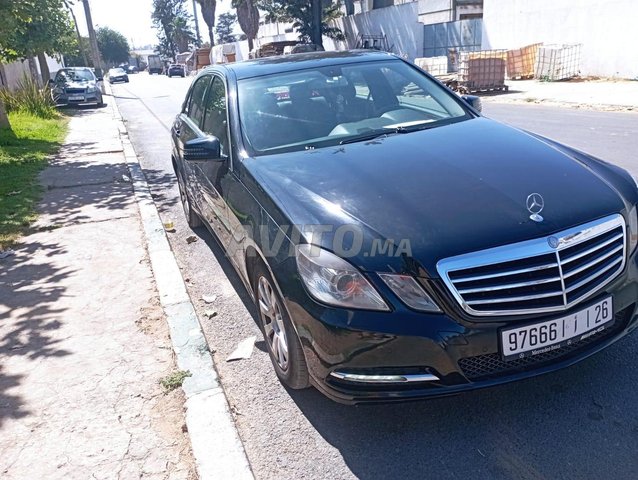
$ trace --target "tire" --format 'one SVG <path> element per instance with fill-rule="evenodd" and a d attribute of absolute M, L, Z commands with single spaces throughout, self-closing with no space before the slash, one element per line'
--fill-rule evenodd
<path fill-rule="evenodd" d="M 180 195 L 180 198 L 186 219 L 189 227 L 192 228 L 197 228 L 203 225 L 202 221 L 198 214 L 193 210 L 191 206 L 191 202 L 189 197 L 184 183 L 181 174 L 177 168 L 175 169 L 178 182 L 178 187 Z"/>
<path fill-rule="evenodd" d="M 169 73 L 168 78 L 172 78 L 172 77 Z"/>
<path fill-rule="evenodd" d="M 268 351 L 276 373 L 282 383 L 292 389 L 303 389 L 310 386 L 308 370 L 302 347 L 299 339 L 272 279 L 270 274 L 262 262 L 258 262 L 253 273 L 253 285 L 255 293 L 255 302 L 258 312 L 260 325 Z"/>

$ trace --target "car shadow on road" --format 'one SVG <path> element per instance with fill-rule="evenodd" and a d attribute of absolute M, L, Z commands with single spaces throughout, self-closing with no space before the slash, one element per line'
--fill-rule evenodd
<path fill-rule="evenodd" d="M 613 472 L 613 478 L 635 478 L 638 471 L 638 417 L 634 408 L 638 403 L 638 370 L 625 367 L 629 359 L 636 358 L 637 339 L 629 337 L 596 356 L 565 370 L 521 382 L 455 396 L 409 403 L 377 405 L 345 406 L 331 402 L 314 389 L 288 392 L 319 434 L 338 450 L 354 476 L 363 479 L 394 478 L 410 479 L 437 478 L 606 478 Z"/>

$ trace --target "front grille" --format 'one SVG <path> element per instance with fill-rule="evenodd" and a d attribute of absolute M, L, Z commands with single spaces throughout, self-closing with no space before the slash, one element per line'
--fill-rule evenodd
<path fill-rule="evenodd" d="M 503 315 L 540 313 L 566 310 L 597 291 L 614 278 L 622 271 L 625 261 L 625 225 L 622 215 L 612 215 L 603 219 L 557 233 L 551 236 L 450 258 L 441 261 L 436 265 L 441 277 L 464 310 L 473 315 Z"/>
<path fill-rule="evenodd" d="M 66 88 L 66 93 L 71 94 L 76 94 L 85 93 L 85 89 L 83 88 Z"/>
<path fill-rule="evenodd" d="M 615 335 L 626 327 L 629 316 L 633 310 L 633 305 L 615 314 L 614 325 L 579 342 L 564 346 L 555 350 L 533 356 L 507 361 L 503 360 L 499 353 L 495 353 L 464 358 L 459 360 L 458 364 L 466 378 L 473 381 L 486 379 L 503 375 L 515 373 L 539 367 L 560 357 L 566 357 L 570 354 L 578 352 L 593 344 Z"/>

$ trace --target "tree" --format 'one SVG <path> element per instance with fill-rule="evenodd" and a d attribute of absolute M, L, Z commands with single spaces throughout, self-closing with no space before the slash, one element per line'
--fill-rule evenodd
<path fill-rule="evenodd" d="M 292 22 L 300 40 L 306 42 L 312 42 L 322 46 L 322 41 L 317 34 L 313 33 L 313 27 L 316 23 L 313 19 L 313 12 L 312 5 L 316 0 L 309 1 L 299 0 L 261 0 L 258 5 L 260 9 L 266 12 L 266 17 L 269 21 Z M 345 38 L 342 31 L 336 27 L 330 26 L 328 22 L 341 16 L 341 1 L 322 0 L 321 35 L 337 40 L 344 40 Z"/>
<path fill-rule="evenodd" d="M 164 56 L 174 58 L 178 50 L 183 51 L 188 49 L 188 43 L 195 43 L 195 36 L 191 27 L 191 18 L 184 5 L 184 0 L 153 0 L 153 10 L 152 17 L 153 25 L 157 32 L 159 41 L 158 52 Z"/>
<path fill-rule="evenodd" d="M 215 45 L 215 41 L 213 31 L 215 24 L 216 0 L 197 0 L 200 6 L 201 12 L 208 29 L 209 37 L 211 46 Z"/>
<path fill-rule="evenodd" d="M 91 57 L 87 58 L 85 51 L 86 52 L 90 51 L 90 41 L 88 37 L 80 37 L 76 51 L 68 54 L 64 58 L 66 66 L 71 67 L 79 67 L 81 66 L 94 67 L 94 65 Z"/>
<path fill-rule="evenodd" d="M 74 66 L 89 66 L 89 62 L 87 57 L 86 52 L 90 50 L 90 46 L 89 43 L 83 44 L 82 39 L 83 38 L 80 33 L 78 24 L 77 19 L 73 10 L 71 7 L 72 0 L 63 0 L 64 5 L 69 13 L 72 19 L 73 24 L 75 29 L 77 42 L 78 52 L 77 51 L 84 61 Z M 67 53 L 68 58 L 69 53 Z"/>
<path fill-rule="evenodd" d="M 63 0 L 26 0 L 22 2 L 12 2 L 22 4 L 23 12 L 26 12 L 28 20 L 19 21 L 17 27 L 8 39 L 7 45 L 9 45 L 17 58 L 29 58 L 38 57 L 40 61 L 40 68 L 44 81 L 48 80 L 49 74 L 45 54 L 54 55 L 64 54 L 73 51 L 76 47 L 76 40 L 68 12 L 65 8 Z M 34 80 L 37 80 L 37 67 L 35 71 Z M 30 65 L 36 65 L 32 61 Z"/>
<path fill-rule="evenodd" d="M 121 64 L 128 61 L 130 48 L 127 39 L 120 33 L 107 27 L 100 27 L 96 32 L 98 47 L 101 56 L 106 63 L 112 66 Z"/>
<path fill-rule="evenodd" d="M 219 15 L 216 28 L 217 40 L 218 44 L 230 43 L 235 41 L 235 36 L 233 33 L 234 26 L 237 20 L 237 15 L 230 13 L 224 13 Z"/>
<path fill-rule="evenodd" d="M 55 55 L 72 51 L 75 46 L 75 40 L 68 15 L 63 5 L 63 0 L 0 0 L 0 61 L 8 62 L 23 58 L 32 58 L 37 56 L 46 63 L 44 53 Z M 0 128 L 11 128 L 4 104 L 0 100 Z M 42 72 L 46 78 L 47 68 L 43 65 Z"/>
<path fill-rule="evenodd" d="M 252 51 L 254 47 L 254 40 L 257 35 L 259 27 L 259 9 L 253 0 L 233 0 L 233 6 L 236 8 L 238 21 L 241 29 L 246 35 L 248 42 L 249 51 Z"/>

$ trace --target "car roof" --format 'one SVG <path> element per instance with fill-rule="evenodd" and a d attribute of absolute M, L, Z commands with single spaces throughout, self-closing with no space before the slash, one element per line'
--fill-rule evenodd
<path fill-rule="evenodd" d="M 371 61 L 396 60 L 396 56 L 385 52 L 370 50 L 350 50 L 348 51 L 310 52 L 280 56 L 266 57 L 253 60 L 217 65 L 208 68 L 222 67 L 233 72 L 238 80 L 276 73 L 301 70 L 308 68 L 329 66 Z"/>

